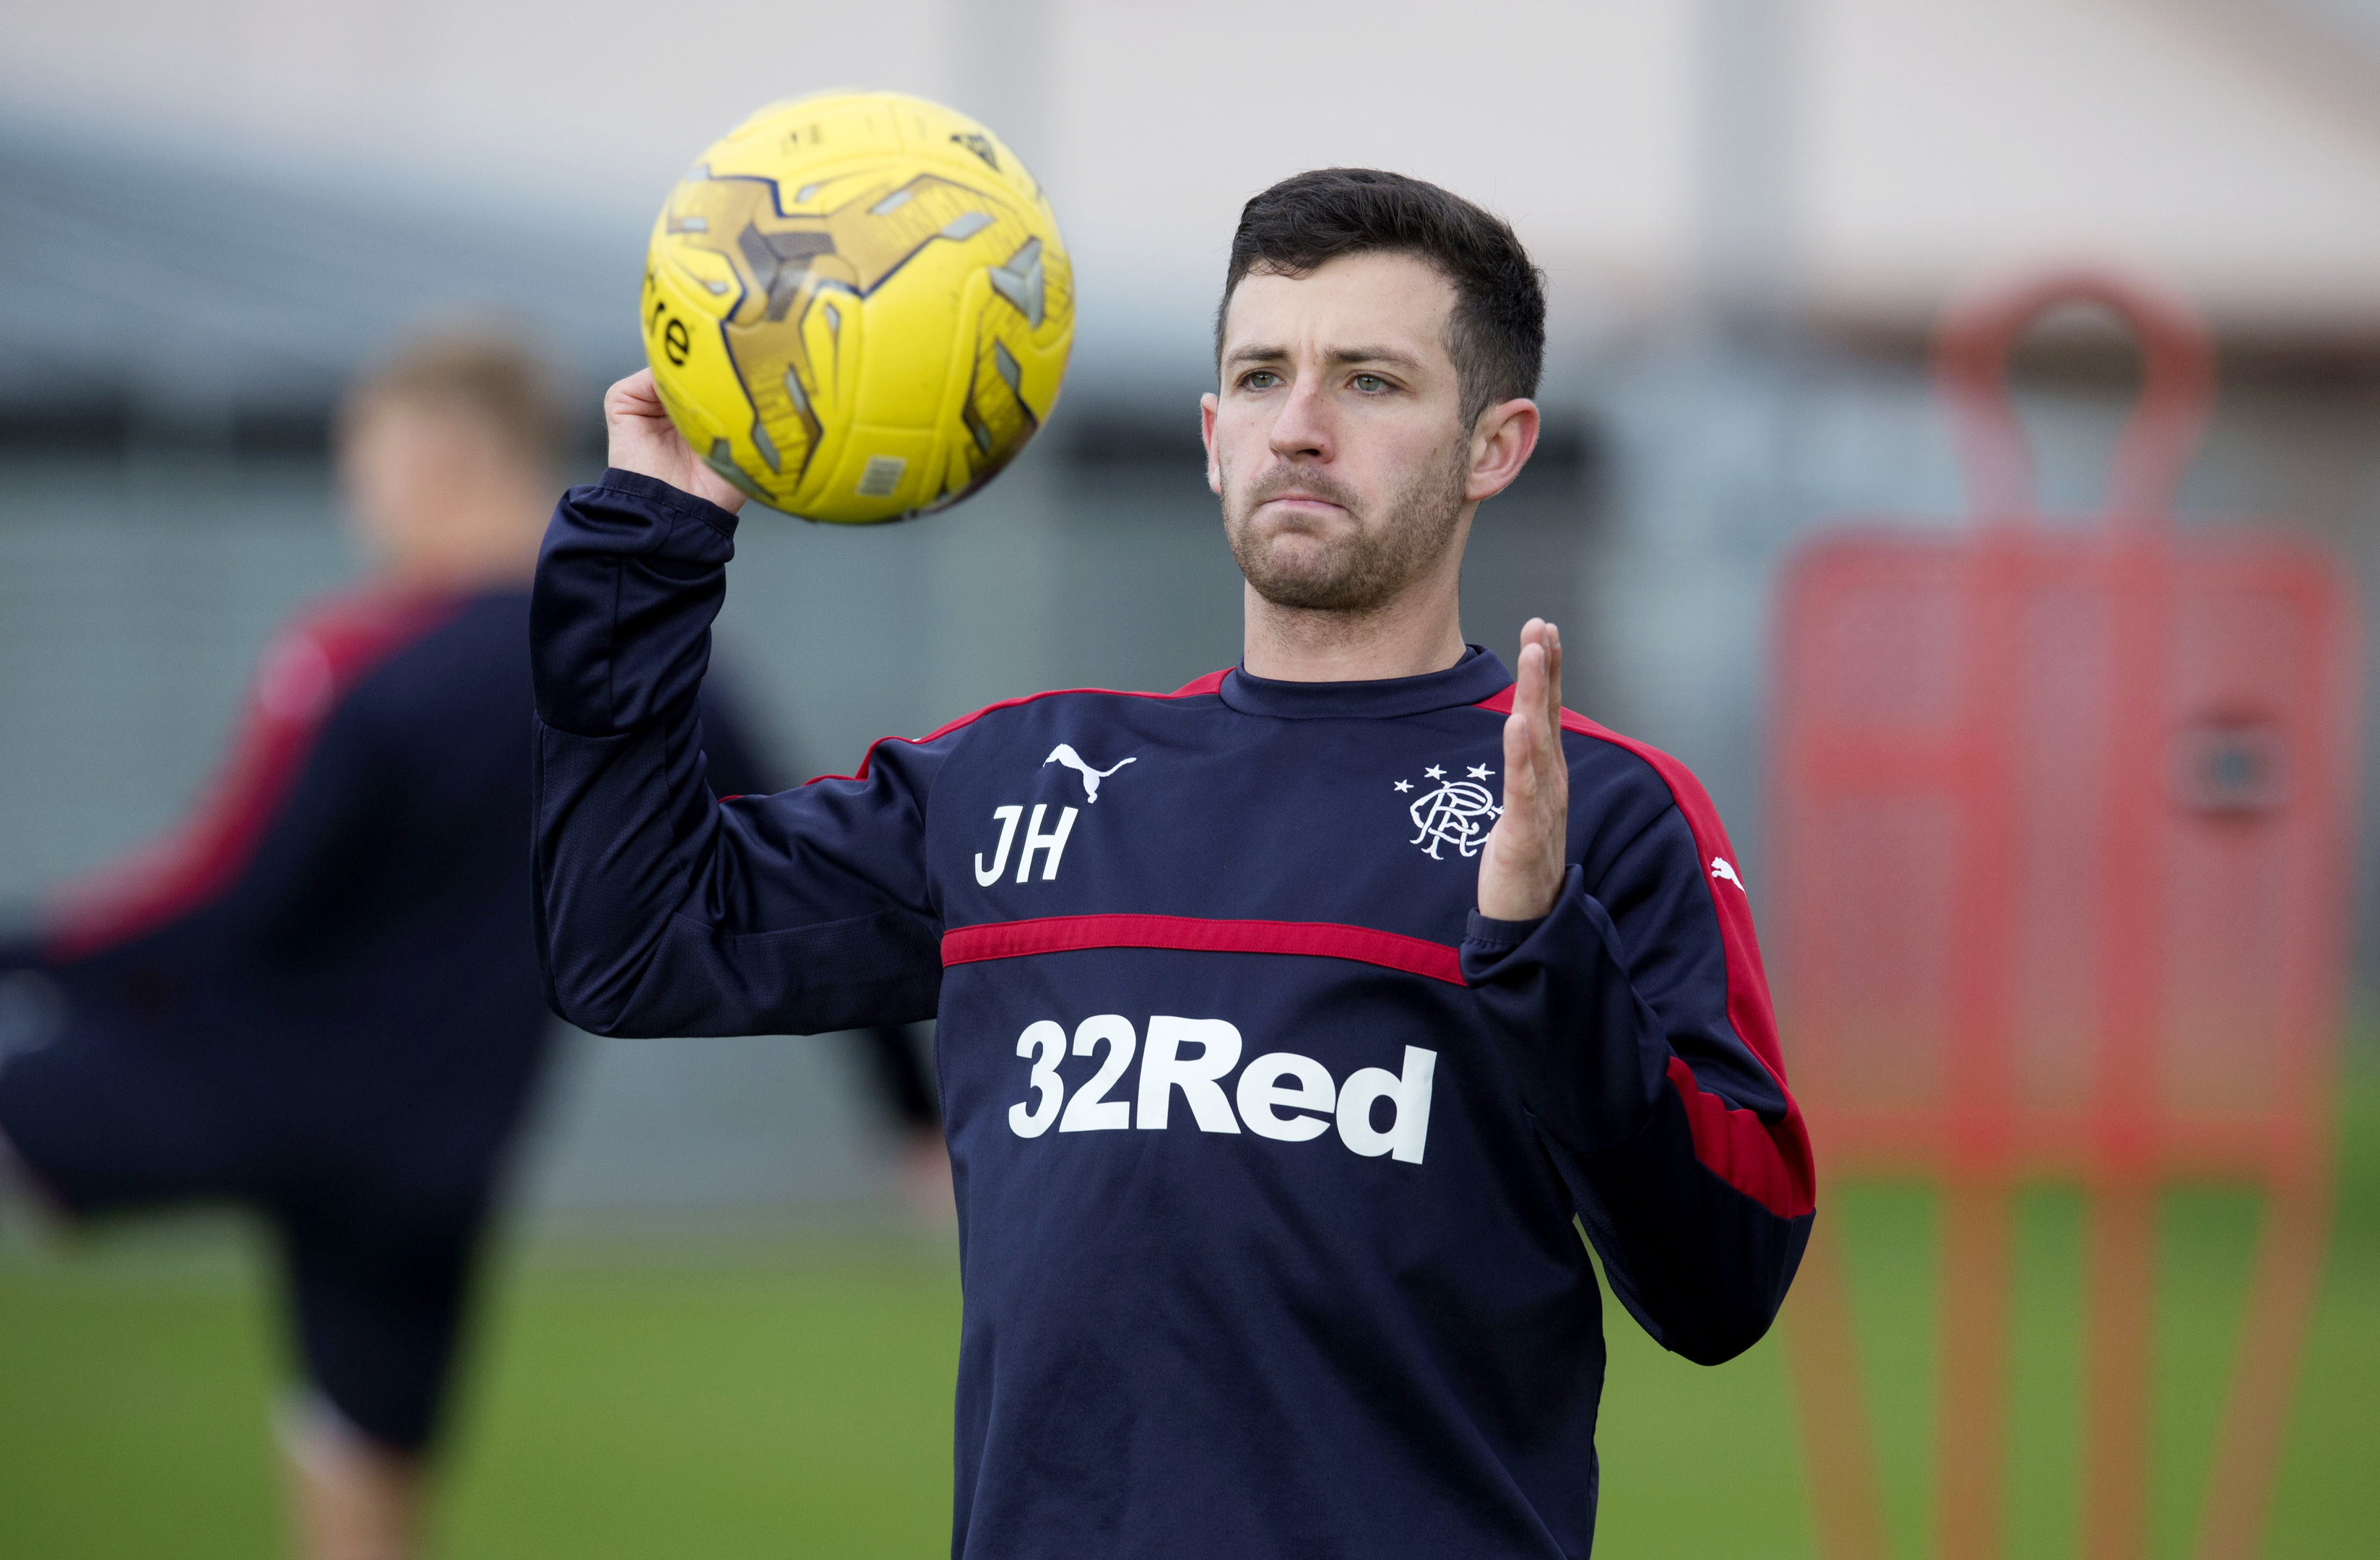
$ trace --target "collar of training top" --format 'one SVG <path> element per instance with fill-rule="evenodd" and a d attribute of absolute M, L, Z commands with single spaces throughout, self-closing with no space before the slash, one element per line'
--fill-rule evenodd
<path fill-rule="evenodd" d="M 1463 658 L 1445 671 L 1413 677 L 1363 681 L 1305 682 L 1263 679 L 1234 666 L 1223 678 L 1218 692 L 1225 706 L 1244 713 L 1278 718 L 1395 718 L 1477 704 L 1501 691 L 1514 680 L 1500 658 L 1477 645 L 1468 645 Z"/>

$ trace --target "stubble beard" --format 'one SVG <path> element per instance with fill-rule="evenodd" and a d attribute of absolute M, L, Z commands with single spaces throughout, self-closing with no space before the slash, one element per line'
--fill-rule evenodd
<path fill-rule="evenodd" d="M 1225 508 L 1226 534 L 1234 560 L 1248 583 L 1265 601 L 1285 609 L 1361 615 L 1381 610 L 1437 563 L 1452 543 L 1463 509 L 1467 451 L 1459 449 L 1415 472 L 1380 504 L 1377 520 L 1353 491 L 1328 476 L 1278 465 Z M 1315 532 L 1293 527 L 1257 534 L 1254 514 L 1265 502 L 1293 488 L 1343 507 L 1356 523 L 1330 538 L 1320 558 L 1291 562 L 1277 555 L 1276 542 L 1292 535 L 1315 539 Z"/>

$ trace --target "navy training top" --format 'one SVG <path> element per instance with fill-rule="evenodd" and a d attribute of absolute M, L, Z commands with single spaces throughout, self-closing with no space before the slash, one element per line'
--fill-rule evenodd
<path fill-rule="evenodd" d="M 1666 1347 L 1706 1363 L 1734 1356 L 1769 1325 L 1808 1238 L 1815 1180 L 1805 1132 L 1784 1082 L 1746 901 L 1724 832 L 1698 785 L 1669 757 L 1566 714 L 1572 863 L 1553 912 L 1537 923 L 1491 923 L 1475 914 L 1476 854 L 1493 818 L 1511 675 L 1477 648 L 1445 672 L 1376 683 L 1290 683 L 1218 672 L 1166 696 L 1077 689 L 998 704 L 919 740 L 879 743 L 856 775 L 722 804 L 702 781 L 698 700 L 735 517 L 653 479 L 616 470 L 564 496 L 546 538 L 531 613 L 539 731 L 535 874 L 549 989 L 559 1011 L 593 1031 L 637 1034 L 808 1032 L 939 1015 L 938 1060 L 959 1203 L 965 1307 L 957 1407 L 954 1556 L 1585 1555 L 1592 1543 L 1602 1348 L 1598 1291 L 1578 1228 L 1595 1242 L 1621 1302 Z"/>

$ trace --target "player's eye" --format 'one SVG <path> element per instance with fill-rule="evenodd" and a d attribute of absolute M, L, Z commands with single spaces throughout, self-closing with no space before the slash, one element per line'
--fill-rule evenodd
<path fill-rule="evenodd" d="M 1390 387 L 1388 381 L 1377 374 L 1360 373 L 1354 376 L 1350 382 L 1360 393 L 1367 394 L 1377 394 L 1387 391 Z"/>
<path fill-rule="evenodd" d="M 1257 369 L 1250 372 L 1244 377 L 1241 382 L 1243 388 L 1260 391 L 1275 387 L 1280 381 L 1280 376 L 1271 370 Z"/>

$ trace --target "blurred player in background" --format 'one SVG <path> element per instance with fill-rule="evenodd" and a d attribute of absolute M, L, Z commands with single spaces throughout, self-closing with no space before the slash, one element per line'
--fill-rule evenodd
<path fill-rule="evenodd" d="M 418 1530 L 423 1457 L 439 1421 L 490 1193 L 549 1042 L 526 894 L 526 582 L 560 429 L 535 364 L 512 348 L 455 339 L 420 344 L 355 390 L 338 426 L 340 477 L 370 573 L 365 583 L 303 609 L 263 656 L 230 758 L 196 814 L 176 834 L 65 892 L 45 916 L 34 961 L 58 991 L 56 1043 L 18 1054 L 0 1073 L 0 1134 L 33 1185 L 71 1217 L 206 1199 L 253 1206 L 277 1236 L 306 1388 L 285 1411 L 282 1436 L 302 1548 L 318 1557 L 406 1554 Z"/>
<path fill-rule="evenodd" d="M 191 1202 L 240 1203 L 265 1217 L 277 1239 L 305 1385 L 284 1412 L 281 1437 L 301 1548 L 322 1560 L 401 1557 L 418 1547 L 427 1452 L 440 1425 L 491 1199 L 551 1040 L 528 879 L 529 776 L 528 583 L 554 480 L 562 425 L 536 361 L 504 344 L 456 336 L 417 344 L 354 390 L 338 423 L 339 476 L 370 569 L 367 581 L 302 610 L 263 656 L 229 762 L 196 814 L 174 835 L 60 896 L 31 947 L 0 949 L 0 1167 L 70 1218 Z M 905 1113 L 932 1122 L 932 1091 L 899 1032 L 868 1040 Z M 707 711 L 717 782 L 727 792 L 774 789 L 715 702 Z"/>

